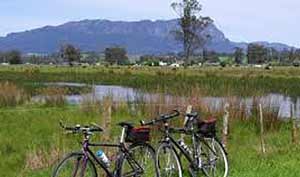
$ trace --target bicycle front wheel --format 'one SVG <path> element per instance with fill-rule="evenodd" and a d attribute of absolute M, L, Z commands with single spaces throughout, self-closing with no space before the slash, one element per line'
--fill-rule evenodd
<path fill-rule="evenodd" d="M 137 176 L 142 177 L 158 177 L 155 165 L 155 152 L 153 148 L 149 144 L 145 143 L 134 143 L 136 144 L 132 144 L 129 148 L 130 157 L 128 157 L 124 156 L 121 160 L 120 175 L 120 177 L 133 177 Z"/>
<path fill-rule="evenodd" d="M 208 138 L 201 140 L 198 149 L 200 152 L 200 156 L 202 163 L 202 171 L 206 176 L 211 177 L 227 177 L 229 172 L 229 166 L 226 152 L 222 145 L 217 139 L 213 138 Z"/>
<path fill-rule="evenodd" d="M 95 166 L 92 161 L 91 161 L 88 159 L 85 160 L 84 158 L 84 154 L 80 153 L 72 153 L 64 158 L 58 165 L 55 169 L 53 173 L 52 177 L 97 177 L 97 172 Z"/>
<path fill-rule="evenodd" d="M 182 177 L 182 169 L 180 161 L 177 153 L 173 147 L 168 143 L 163 143 L 159 145 L 159 146 L 156 153 L 156 164 L 159 176 L 160 177 Z"/>

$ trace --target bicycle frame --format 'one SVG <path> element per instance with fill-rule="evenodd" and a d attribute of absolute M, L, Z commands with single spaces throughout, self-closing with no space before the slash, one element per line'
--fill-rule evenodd
<path fill-rule="evenodd" d="M 101 162 L 91 150 L 89 147 L 108 147 L 117 148 L 120 150 L 118 154 L 119 159 L 121 155 L 126 159 L 127 159 L 132 169 L 132 174 L 126 175 L 128 176 L 132 176 L 139 175 L 143 173 L 143 169 L 138 163 L 131 155 L 122 139 L 120 143 L 118 144 L 92 143 L 89 142 L 89 136 L 85 136 L 84 140 L 82 144 L 82 151 L 84 155 L 82 168 L 81 172 L 82 172 L 81 176 L 84 176 L 88 160 L 92 159 L 95 162 L 103 169 L 108 177 L 120 177 L 120 170 L 121 166 L 118 162 L 115 168 L 112 172 Z M 74 176 L 77 173 L 75 172 Z"/>
<path fill-rule="evenodd" d="M 193 152 L 193 156 L 192 158 L 191 154 L 181 147 L 177 141 L 171 136 L 170 135 L 170 131 L 169 124 L 166 122 L 164 122 L 164 131 L 165 135 L 162 141 L 165 142 L 170 143 L 176 147 L 181 152 L 191 165 L 194 169 L 201 169 L 201 160 L 199 156 L 198 158 L 199 153 L 194 151 Z M 202 138 L 194 132 L 193 131 L 193 127 L 192 130 L 190 132 L 186 132 L 186 134 L 192 135 L 193 149 L 197 149 L 196 139 L 200 140 Z M 202 141 L 204 145 L 214 152 L 210 146 L 204 141 Z M 177 154 L 179 153 L 175 150 Z"/>

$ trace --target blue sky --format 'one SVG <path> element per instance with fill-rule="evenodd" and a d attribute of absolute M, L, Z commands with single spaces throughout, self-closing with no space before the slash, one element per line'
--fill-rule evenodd
<path fill-rule="evenodd" d="M 171 2 L 178 0 L 25 0 L 1 0 L 0 5 L 0 36 L 4 36 L 9 33 L 27 30 L 48 25 L 58 25 L 70 21 L 75 21 L 85 19 L 99 19 L 120 20 L 133 21 L 143 19 L 169 19 L 177 17 L 170 7 Z M 215 24 L 223 31 L 228 38 L 235 41 L 244 41 L 248 42 L 255 41 L 262 41 L 281 42 L 300 47 L 300 36 L 298 32 L 300 25 L 297 21 L 300 17 L 300 0 L 200 0 L 204 7 L 203 14 L 209 16 L 215 20 Z"/>

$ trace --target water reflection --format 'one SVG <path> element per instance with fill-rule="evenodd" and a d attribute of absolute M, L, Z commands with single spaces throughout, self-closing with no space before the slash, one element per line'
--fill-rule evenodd
<path fill-rule="evenodd" d="M 295 117 L 300 118 L 300 99 L 288 97 L 280 94 L 269 94 L 258 99 L 254 97 L 243 98 L 237 97 L 201 97 L 201 103 L 206 105 L 210 110 L 214 111 L 218 111 L 223 109 L 223 105 L 230 100 L 236 109 L 245 109 L 246 114 L 250 115 L 253 107 L 256 103 L 262 104 L 263 108 L 268 109 L 272 109 L 272 111 L 278 112 L 278 117 L 285 118 L 290 118 L 292 111 Z M 66 95 L 67 103 L 74 104 L 79 104 L 85 99 L 92 99 L 102 101 L 106 96 L 111 96 L 115 102 L 125 101 L 126 102 L 137 102 L 141 101 L 146 102 L 151 102 L 159 100 L 157 99 L 162 99 L 162 95 L 153 93 L 146 93 L 141 91 L 137 89 L 119 86 L 95 85 L 93 89 L 92 93 L 85 94 L 81 95 Z M 169 95 L 163 95 L 164 99 L 166 103 L 172 104 L 174 100 L 184 100 L 184 97 L 176 97 Z M 71 83 L 48 83 L 47 85 L 69 86 L 73 86 L 82 87 L 86 86 L 85 84 Z M 39 100 L 43 96 L 38 96 Z"/>

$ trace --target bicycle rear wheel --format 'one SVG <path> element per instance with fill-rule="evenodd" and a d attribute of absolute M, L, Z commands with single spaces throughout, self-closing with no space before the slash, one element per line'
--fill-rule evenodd
<path fill-rule="evenodd" d="M 202 171 L 206 176 L 211 177 L 227 177 L 229 172 L 229 166 L 228 162 L 227 155 L 222 145 L 217 139 L 213 138 L 207 138 L 202 140 L 201 139 L 198 149 L 200 152 L 200 156 L 202 165 Z"/>
<path fill-rule="evenodd" d="M 160 177 L 182 177 L 182 169 L 180 161 L 177 153 L 173 147 L 168 143 L 163 143 L 159 145 L 159 146 L 156 153 L 156 164 L 159 176 Z"/>
<path fill-rule="evenodd" d="M 95 166 L 91 160 L 87 159 L 86 164 L 85 166 L 84 161 L 84 154 L 80 153 L 70 153 L 72 154 L 66 156 L 58 165 L 55 169 L 53 173 L 52 177 L 97 177 L 97 172 Z"/>
<path fill-rule="evenodd" d="M 125 157 L 123 157 L 120 164 L 121 164 L 120 171 L 120 177 L 128 177 L 132 176 L 147 177 L 156 177 L 157 173 L 155 165 L 155 152 L 153 148 L 149 144 L 145 143 L 136 143 L 134 144 L 133 144 L 128 148 L 130 153 L 131 158 Z"/>

